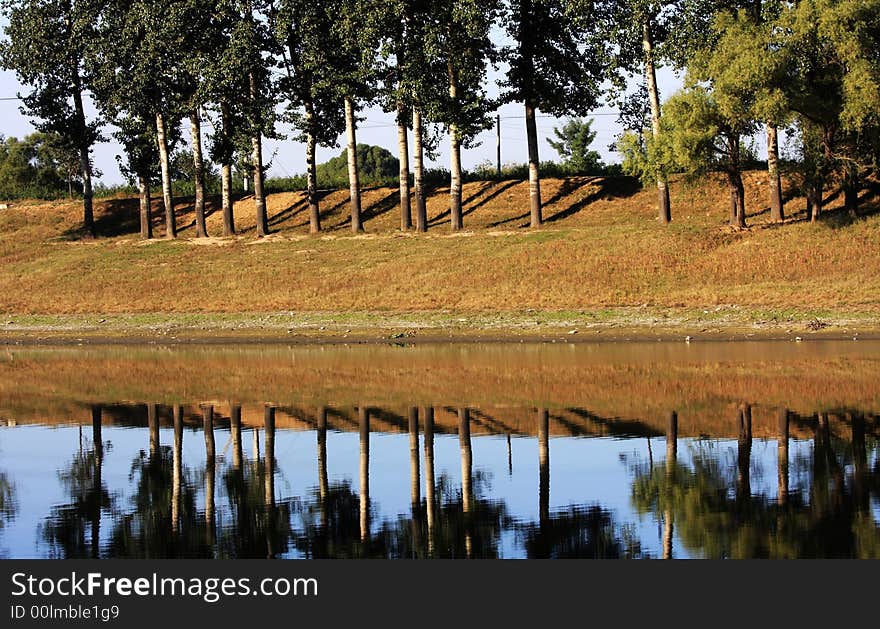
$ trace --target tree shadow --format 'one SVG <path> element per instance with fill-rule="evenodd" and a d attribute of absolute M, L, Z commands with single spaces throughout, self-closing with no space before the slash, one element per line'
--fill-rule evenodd
<path fill-rule="evenodd" d="M 270 227 L 279 225 L 283 222 L 289 219 L 293 219 L 308 209 L 308 199 L 304 198 L 282 210 L 270 218 L 269 223 Z M 308 221 L 294 225 L 295 228 L 303 225 L 309 225 Z"/>
<path fill-rule="evenodd" d="M 564 209 L 546 218 L 544 222 L 551 223 L 556 222 L 575 215 L 599 199 L 610 197 L 616 199 L 628 198 L 641 191 L 641 186 L 637 179 L 626 177 L 616 177 L 612 178 L 598 178 L 587 181 L 586 183 L 598 183 L 598 188 L 587 196 L 574 202 Z M 578 187 L 582 187 L 583 181 L 579 186 L 575 186 L 568 194 Z M 559 194 L 566 196 L 561 189 Z"/>

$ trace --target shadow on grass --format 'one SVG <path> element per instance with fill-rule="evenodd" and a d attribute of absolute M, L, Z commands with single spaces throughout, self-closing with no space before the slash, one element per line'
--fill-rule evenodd
<path fill-rule="evenodd" d="M 544 205 L 548 205 L 569 196 L 578 188 L 586 184 L 597 184 L 598 188 L 590 194 L 583 198 L 575 201 L 564 209 L 546 218 L 544 222 L 551 223 L 566 219 L 578 213 L 593 203 L 603 198 L 619 199 L 632 197 L 642 189 L 638 179 L 627 177 L 614 177 L 612 178 L 594 178 L 587 181 L 571 180 L 566 180 L 557 194 Z"/>

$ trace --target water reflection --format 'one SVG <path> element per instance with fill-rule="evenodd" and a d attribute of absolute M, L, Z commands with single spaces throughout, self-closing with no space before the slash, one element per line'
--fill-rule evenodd
<path fill-rule="evenodd" d="M 773 390 L 749 397 L 727 384 L 672 395 L 659 385 L 656 396 L 635 402 L 613 387 L 592 406 L 571 404 L 568 391 L 534 405 L 488 403 L 430 404 L 415 396 L 413 402 L 378 403 L 382 395 L 351 403 L 312 403 L 256 402 L 225 387 L 218 397 L 188 401 L 179 392 L 136 403 L 109 396 L 104 403 L 8 396 L 0 402 L 0 414 L 6 426 L 0 430 L 0 555 L 15 557 L 87 558 L 534 558 L 723 558 L 880 557 L 880 416 L 872 406 L 870 385 L 843 376 L 854 362 L 827 383 L 835 398 L 812 407 L 803 397 L 785 403 Z M 720 367 L 725 384 L 739 365 Z M 870 358 L 861 368 L 871 371 L 877 362 Z"/>

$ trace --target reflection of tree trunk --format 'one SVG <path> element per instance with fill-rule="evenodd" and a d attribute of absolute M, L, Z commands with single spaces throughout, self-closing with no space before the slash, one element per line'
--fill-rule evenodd
<path fill-rule="evenodd" d="M 370 423 L 369 410 L 362 406 L 359 410 L 360 442 L 360 493 L 359 497 L 360 515 L 360 531 L 362 543 L 366 543 L 370 534 L 369 509 L 369 453 Z"/>
<path fill-rule="evenodd" d="M 268 405 L 264 410 L 265 449 L 264 470 L 266 517 L 267 558 L 275 558 L 275 493 L 274 488 L 275 454 L 274 442 L 275 436 L 275 422 L 276 408 Z"/>
<path fill-rule="evenodd" d="M 783 507 L 788 503 L 789 489 L 789 454 L 790 422 L 789 411 L 786 409 L 780 409 L 778 416 L 778 444 L 777 448 L 778 476 L 778 504 Z"/>
<path fill-rule="evenodd" d="M 412 545 L 414 551 L 420 547 L 420 528 L 419 517 L 421 504 L 420 481 L 419 431 L 419 423 L 418 408 L 412 406 L 409 410 L 408 425 L 410 441 L 410 465 L 411 487 L 411 532 L 413 540 Z"/>
<path fill-rule="evenodd" d="M 93 445 L 95 456 L 99 460 L 103 458 L 102 425 L 102 408 L 98 405 L 93 405 L 91 409 L 93 436 Z"/>
<path fill-rule="evenodd" d="M 265 452 L 264 456 L 265 468 L 265 504 L 268 506 L 274 506 L 275 502 L 274 481 L 275 460 L 274 453 L 275 423 L 276 411 L 275 407 L 267 406 L 264 410 Z"/>
<path fill-rule="evenodd" d="M 206 405 L 202 407 L 203 424 L 206 450 L 206 457 L 209 459 L 214 459 L 215 455 L 214 421 L 214 410 L 212 405 Z"/>
<path fill-rule="evenodd" d="M 327 501 L 329 489 L 327 462 L 327 408 L 321 407 L 318 412 L 317 421 L 318 472 L 319 478 L 320 511 L 322 527 L 327 525 Z"/>
<path fill-rule="evenodd" d="M 539 506 L 540 524 L 543 529 L 550 520 L 550 478 L 549 455 L 549 412 L 545 409 L 538 410 L 538 435 L 539 457 Z"/>
<path fill-rule="evenodd" d="M 156 459 L 160 445 L 160 436 L 157 409 L 157 404 L 148 404 L 147 409 L 147 415 L 150 445 L 150 455 L 151 459 Z"/>
<path fill-rule="evenodd" d="M 241 470 L 243 457 L 241 434 L 241 406 L 232 404 L 230 412 L 230 424 L 232 447 L 232 459 L 233 469 L 237 470 Z"/>
<path fill-rule="evenodd" d="M 425 486 L 426 513 L 428 532 L 428 557 L 433 557 L 435 540 L 435 524 L 436 520 L 435 509 L 434 440 L 433 428 L 434 424 L 434 407 L 423 407 L 422 412 L 424 418 Z"/>
<path fill-rule="evenodd" d="M 513 470 L 512 451 L 512 447 L 511 434 L 508 432 L 506 435 L 507 448 L 508 470 L 508 475 L 512 477 Z"/>
<path fill-rule="evenodd" d="M 172 503 L 171 505 L 172 533 L 177 534 L 179 528 L 181 499 L 182 467 L 183 414 L 183 408 L 179 405 L 173 406 L 173 423 L 174 429 L 172 480 Z"/>
<path fill-rule="evenodd" d="M 215 461 L 214 412 L 213 406 L 207 405 L 202 408 L 206 456 L 205 479 L 205 506 L 206 540 L 209 547 L 213 547 L 214 541 L 215 513 L 215 474 L 216 470 Z"/>
<path fill-rule="evenodd" d="M 252 460 L 257 463 L 260 459 L 259 431 L 259 430 L 256 426 L 252 430 L 253 435 L 252 446 Z"/>
<path fill-rule="evenodd" d="M 465 537 L 465 548 L 467 558 L 472 558 L 473 550 L 472 546 L 471 515 L 473 498 L 472 483 L 472 453 L 469 410 L 461 407 L 458 411 L 459 423 L 459 434 L 461 457 L 462 495 L 462 508 L 464 517 Z"/>
<path fill-rule="evenodd" d="M 853 482 L 853 492 L 857 509 L 861 512 L 867 512 L 870 508 L 870 500 L 868 472 L 867 450 L 865 436 L 865 423 L 864 416 L 860 414 L 852 415 L 851 413 L 848 417 L 851 423 L 851 430 L 853 454 L 854 475 Z"/>
<path fill-rule="evenodd" d="M 102 433 L 102 408 L 96 405 L 91 407 L 94 457 L 94 471 L 92 493 L 91 534 L 91 557 L 96 560 L 100 555 L 100 533 L 102 482 L 103 452 Z"/>
<path fill-rule="evenodd" d="M 667 450 L 665 464 L 666 483 L 667 491 L 672 491 L 677 463 L 678 417 L 676 411 L 671 411 L 668 417 L 666 440 Z M 666 495 L 666 508 L 664 512 L 663 553 L 663 559 L 673 559 L 674 525 L 674 516 L 671 503 L 672 495 Z"/>
<path fill-rule="evenodd" d="M 743 404 L 739 410 L 738 466 L 737 489 L 737 500 L 742 501 L 747 501 L 751 495 L 750 472 L 750 466 L 752 442 L 752 424 L 751 406 L 747 404 Z"/>
<path fill-rule="evenodd" d="M 408 424 L 410 448 L 411 488 L 411 502 L 413 514 L 417 511 L 421 502 L 420 487 L 419 437 L 418 409 L 414 407 L 409 410 Z"/>

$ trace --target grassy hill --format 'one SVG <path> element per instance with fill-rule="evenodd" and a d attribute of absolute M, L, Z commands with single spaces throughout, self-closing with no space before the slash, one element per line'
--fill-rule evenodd
<path fill-rule="evenodd" d="M 538 332 L 566 328 L 641 328 L 652 334 L 656 328 L 703 331 L 725 328 L 799 330 L 818 328 L 880 330 L 880 196 L 877 189 L 865 193 L 861 218 L 853 220 L 841 209 L 842 195 L 832 194 L 822 223 L 807 224 L 803 198 L 786 199 L 787 223 L 770 225 L 765 181 L 761 172 L 746 175 L 750 230 L 736 232 L 727 227 L 727 191 L 719 179 L 699 188 L 673 185 L 674 223 L 666 229 L 655 222 L 655 193 L 626 178 L 583 178 L 544 181 L 546 227 L 528 230 L 528 185 L 523 181 L 471 183 L 464 187 L 466 233 L 450 234 L 446 189 L 435 189 L 427 203 L 432 230 L 426 235 L 400 233 L 396 189 L 375 189 L 364 192 L 366 235 L 350 234 L 346 191 L 327 193 L 322 202 L 324 234 L 309 237 L 306 202 L 302 193 L 273 194 L 268 200 L 272 237 L 257 241 L 252 198 L 238 199 L 235 209 L 239 237 L 196 240 L 191 199 L 179 199 L 177 210 L 182 238 L 176 241 L 137 239 L 137 199 L 111 199 L 96 203 L 98 241 L 78 240 L 79 203 L 22 201 L 0 212 L 0 330 L 17 331 L 47 328 L 149 329 L 165 326 L 283 331 L 301 329 L 332 332 L 375 328 Z M 212 200 L 208 233 L 222 232 L 218 200 Z M 154 208 L 156 235 L 164 234 L 158 199 Z"/>

